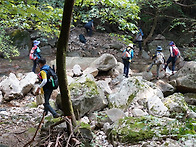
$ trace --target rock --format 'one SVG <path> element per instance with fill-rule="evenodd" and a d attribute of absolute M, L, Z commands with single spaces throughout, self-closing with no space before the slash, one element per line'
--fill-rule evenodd
<path fill-rule="evenodd" d="M 47 46 L 40 47 L 41 53 L 43 55 L 51 55 L 52 53 L 52 49 L 50 45 L 45 45 Z"/>
<path fill-rule="evenodd" d="M 146 113 L 140 109 L 136 108 L 132 110 L 132 113 L 134 117 L 138 117 L 148 115 L 150 114 Z"/>
<path fill-rule="evenodd" d="M 196 75 L 195 77 L 196 69 L 196 62 L 194 61 L 189 61 L 191 62 L 186 62 L 184 66 L 175 74 L 171 78 L 171 80 L 176 79 L 176 84 L 177 82 L 176 89 L 179 91 L 185 93 L 183 92 L 195 93 L 196 91 Z"/>
<path fill-rule="evenodd" d="M 110 48 L 119 50 L 123 48 L 123 45 L 118 43 L 113 43 L 115 44 L 111 44 L 110 47 Z"/>
<path fill-rule="evenodd" d="M 3 96 L 1 90 L 0 93 L 0 105 L 3 101 Z"/>
<path fill-rule="evenodd" d="M 188 118 L 195 119 L 196 119 L 196 113 L 192 111 L 189 113 L 188 114 Z M 196 128 L 196 123 L 195 126 Z"/>
<path fill-rule="evenodd" d="M 70 87 L 70 94 L 74 111 L 75 114 L 77 118 L 80 118 L 87 114 L 88 114 L 95 111 L 96 110 L 100 110 L 104 108 L 108 103 L 104 95 L 104 92 L 97 86 L 95 82 L 90 80 L 91 79 L 86 78 L 86 80 L 84 80 L 83 79 L 81 84 L 80 79 L 75 81 L 75 82 L 70 84 L 69 89 Z M 56 102 L 58 107 L 61 108 L 62 108 L 61 103 L 60 94 L 58 94 Z"/>
<path fill-rule="evenodd" d="M 167 97 L 163 99 L 163 102 L 165 105 L 169 110 L 171 114 L 176 114 L 174 115 L 182 113 L 187 113 L 187 112 L 189 109 L 186 103 L 182 94 L 180 93 L 174 93 L 174 94 Z"/>
<path fill-rule="evenodd" d="M 115 57 L 113 55 L 109 54 L 103 54 L 103 55 L 95 60 L 90 66 L 90 67 L 94 67 L 98 69 L 100 71 L 108 71 L 113 68 L 117 65 L 117 61 Z"/>
<path fill-rule="evenodd" d="M 31 72 L 30 73 L 26 73 L 26 74 L 25 78 L 20 81 L 20 83 L 19 83 L 22 89 L 22 91 L 21 91 L 23 95 L 23 96 L 27 94 L 33 87 L 37 79 L 37 75 L 35 73 Z"/>
<path fill-rule="evenodd" d="M 150 59 L 150 57 L 146 51 L 144 50 L 142 50 L 142 56 L 141 54 L 142 58 L 146 59 Z"/>
<path fill-rule="evenodd" d="M 91 74 L 94 76 L 92 77 L 96 77 L 97 76 L 99 71 L 98 70 L 98 69 L 94 67 L 95 68 L 91 67 L 87 67 L 83 72 L 84 75 Z"/>
<path fill-rule="evenodd" d="M 158 40 L 165 40 L 166 39 L 163 35 L 159 34 L 153 39 Z"/>
<path fill-rule="evenodd" d="M 73 76 L 76 76 L 77 77 L 82 75 L 83 73 L 82 74 L 82 70 L 80 66 L 81 65 L 76 64 L 76 66 L 75 64 L 72 70 L 73 74 Z"/>
<path fill-rule="evenodd" d="M 124 117 L 125 117 L 125 115 L 123 111 L 119 109 L 115 108 L 114 108 L 107 110 L 106 113 L 108 117 L 111 121 L 111 122 L 115 122 L 120 119 Z"/>
<path fill-rule="evenodd" d="M 1 89 L 3 94 L 4 94 L 4 100 L 8 101 L 13 99 L 16 98 L 21 98 L 22 96 L 22 89 L 20 85 L 20 81 L 17 79 L 15 74 L 11 73 L 8 75 L 10 76 L 1 81 L 0 86 Z"/>
<path fill-rule="evenodd" d="M 165 82 L 161 80 L 158 80 L 156 83 L 156 84 L 161 91 L 163 92 L 164 96 L 166 96 L 170 95 L 174 93 L 175 89 L 173 86 L 168 83 Z"/>
<path fill-rule="evenodd" d="M 108 82 L 101 80 L 100 80 L 96 82 L 99 87 L 107 94 L 111 94 L 112 92 L 112 91 L 109 86 L 108 83 Z"/>
<path fill-rule="evenodd" d="M 150 72 L 143 71 L 145 72 L 142 72 L 142 75 L 143 79 L 151 81 L 149 80 L 151 80 L 153 76 L 152 72 L 148 71 Z"/>
<path fill-rule="evenodd" d="M 140 77 L 131 77 L 129 78 L 123 79 L 117 87 L 115 92 L 109 95 L 109 99 L 108 97 L 110 107 L 119 108 L 125 111 L 127 108 L 131 106 L 133 109 L 134 107 L 135 102 L 140 101 L 140 105 L 141 104 L 145 107 L 147 107 L 147 110 L 146 110 L 149 114 L 154 115 L 163 116 L 163 115 L 167 116 L 168 114 L 168 109 L 164 105 L 162 102 L 163 96 L 163 94 L 160 89 L 159 89 L 152 83 L 151 82 L 148 83 Z"/>
<path fill-rule="evenodd" d="M 81 118 L 80 122 L 82 122 L 88 124 L 90 122 L 87 116 L 85 116 Z"/>
<path fill-rule="evenodd" d="M 196 93 L 185 93 L 184 96 L 186 103 L 190 105 L 196 105 Z"/>

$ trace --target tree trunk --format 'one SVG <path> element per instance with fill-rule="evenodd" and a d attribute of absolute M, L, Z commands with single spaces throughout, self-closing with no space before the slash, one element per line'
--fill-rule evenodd
<path fill-rule="evenodd" d="M 154 33 L 154 31 L 157 25 L 158 15 L 158 14 L 157 12 L 154 18 L 153 24 L 150 32 L 146 39 L 145 39 L 143 43 L 145 48 L 146 48 L 147 43 L 152 37 Z"/>
<path fill-rule="evenodd" d="M 74 114 L 71 100 L 70 95 L 70 93 L 68 89 L 68 85 L 66 71 L 66 52 L 68 47 L 68 43 L 70 31 L 70 27 L 72 15 L 73 6 L 74 4 L 74 0 L 65 0 L 63 15 L 62 24 L 60 35 L 58 42 L 57 49 L 57 54 L 56 58 L 57 64 L 57 73 L 59 82 L 60 92 L 61 94 L 62 110 L 65 116 L 71 116 L 73 122 L 75 122 L 75 118 Z"/>

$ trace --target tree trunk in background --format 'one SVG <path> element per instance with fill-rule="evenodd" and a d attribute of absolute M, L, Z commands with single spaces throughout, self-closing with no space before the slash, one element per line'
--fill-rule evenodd
<path fill-rule="evenodd" d="M 143 43 L 145 48 L 146 48 L 147 43 L 152 37 L 154 33 L 154 31 L 157 25 L 158 15 L 158 14 L 157 12 L 154 18 L 153 24 L 150 32 L 146 39 L 145 39 Z"/>
<path fill-rule="evenodd" d="M 60 35 L 58 42 L 57 49 L 57 54 L 56 58 L 57 64 L 57 71 L 59 83 L 60 90 L 61 96 L 62 110 L 65 116 L 72 116 L 72 122 L 75 122 L 75 118 L 74 114 L 71 100 L 70 93 L 68 89 L 68 85 L 66 71 L 66 52 L 68 47 L 68 43 L 70 31 L 70 27 L 72 15 L 73 6 L 74 4 L 74 0 L 65 0 L 64 7 L 62 23 Z"/>

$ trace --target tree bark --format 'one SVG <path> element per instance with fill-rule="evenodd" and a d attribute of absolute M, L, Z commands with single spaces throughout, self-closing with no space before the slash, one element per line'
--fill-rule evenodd
<path fill-rule="evenodd" d="M 155 29 L 157 25 L 158 15 L 158 14 L 157 12 L 154 18 L 153 24 L 150 32 L 146 39 L 145 39 L 143 43 L 145 48 L 147 44 L 147 43 L 152 37 Z"/>
<path fill-rule="evenodd" d="M 66 52 L 68 47 L 68 43 L 70 31 L 70 27 L 72 15 L 73 6 L 74 4 L 74 0 L 65 0 L 63 15 L 62 24 L 60 35 L 57 46 L 57 54 L 56 58 L 57 64 L 57 72 L 59 83 L 60 90 L 61 96 L 62 110 L 65 116 L 71 116 L 71 117 L 74 123 L 75 121 L 75 117 L 73 112 L 72 101 L 71 103 L 70 93 L 68 87 L 67 77 L 66 72 Z"/>

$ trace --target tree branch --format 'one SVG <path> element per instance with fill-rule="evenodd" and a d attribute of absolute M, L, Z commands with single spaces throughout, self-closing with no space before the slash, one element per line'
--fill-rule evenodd
<path fill-rule="evenodd" d="M 179 3 L 175 0 L 174 1 L 174 3 L 180 6 L 185 7 L 192 7 L 196 6 L 196 4 L 188 5 L 186 5 Z"/>

